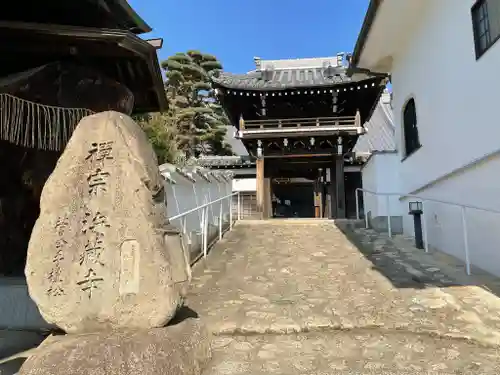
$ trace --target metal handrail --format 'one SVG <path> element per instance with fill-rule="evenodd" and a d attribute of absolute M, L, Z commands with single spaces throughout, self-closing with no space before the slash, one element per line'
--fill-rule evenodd
<path fill-rule="evenodd" d="M 469 251 L 468 230 L 466 216 L 466 210 L 470 209 L 500 214 L 500 210 L 497 210 L 454 202 L 425 197 L 411 194 L 393 193 L 386 193 L 376 192 L 360 188 L 356 188 L 355 192 L 356 214 L 357 220 L 360 220 L 360 215 L 359 192 L 366 193 L 377 196 L 386 196 L 387 225 L 388 229 L 388 236 L 392 238 L 392 233 L 390 209 L 390 202 L 389 197 L 394 196 L 417 199 L 422 202 L 423 209 L 422 226 L 425 252 L 429 252 L 428 235 L 427 227 L 425 217 L 425 203 L 430 202 L 444 204 L 457 207 L 460 207 L 463 231 L 464 251 L 467 275 L 471 275 L 471 268 Z M 369 228 L 368 217 L 365 213 L 365 227 Z"/>
<path fill-rule="evenodd" d="M 240 192 L 234 192 L 224 196 L 181 213 L 168 218 L 168 221 L 171 222 L 175 220 L 182 219 L 182 224 L 181 222 L 183 236 L 187 234 L 187 226 L 186 217 L 190 214 L 197 212 L 201 210 L 201 220 L 200 224 L 202 240 L 202 246 L 203 256 L 206 257 L 208 250 L 208 222 L 209 208 L 218 203 L 220 203 L 218 222 L 218 239 L 221 240 L 223 233 L 223 205 L 224 201 L 228 200 L 229 220 L 229 230 L 233 229 L 233 220 L 232 199 L 234 196 L 238 196 L 237 211 L 237 220 L 241 220 L 241 201 Z"/>

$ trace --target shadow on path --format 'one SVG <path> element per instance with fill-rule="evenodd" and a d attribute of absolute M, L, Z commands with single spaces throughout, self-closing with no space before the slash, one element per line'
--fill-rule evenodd
<path fill-rule="evenodd" d="M 471 277 L 465 274 L 465 265 L 459 260 L 446 254 L 432 250 L 428 253 L 415 247 L 411 241 L 400 236 L 391 239 L 385 234 L 378 233 L 373 230 L 361 228 L 352 222 L 338 220 L 336 224 L 346 237 L 358 250 L 368 260 L 373 264 L 372 268 L 381 274 L 397 288 L 403 288 L 422 289 L 432 287 L 444 288 L 462 286 L 478 286 L 499 297 L 500 295 L 500 279 L 484 271 L 473 267 Z"/>
<path fill-rule="evenodd" d="M 166 325 L 169 326 L 174 326 L 181 323 L 186 320 L 189 319 L 198 319 L 199 317 L 198 313 L 189 307 L 187 306 L 182 306 L 177 312 L 173 319 Z"/>

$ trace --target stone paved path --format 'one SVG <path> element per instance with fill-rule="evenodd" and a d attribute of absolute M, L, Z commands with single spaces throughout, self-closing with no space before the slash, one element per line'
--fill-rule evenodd
<path fill-rule="evenodd" d="M 195 266 L 193 285 L 187 304 L 205 320 L 214 335 L 214 360 L 205 375 L 228 374 L 345 374 L 352 373 L 403 374 L 496 374 L 500 372 L 500 299 L 482 288 L 473 285 L 463 286 L 430 257 L 419 263 L 387 241 L 371 247 L 355 247 L 334 224 L 329 222 L 269 221 L 240 223 L 212 251 L 207 260 Z"/>

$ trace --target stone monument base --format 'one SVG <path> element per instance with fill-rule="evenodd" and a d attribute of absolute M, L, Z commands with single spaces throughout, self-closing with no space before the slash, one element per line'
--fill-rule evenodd
<path fill-rule="evenodd" d="M 140 375 L 199 375 L 202 371 L 211 357 L 210 336 L 207 330 L 199 320 L 190 319 L 173 326 L 143 330 L 126 330 L 80 334 L 73 334 L 62 336 L 50 336 L 21 367 L 18 375 Z"/>

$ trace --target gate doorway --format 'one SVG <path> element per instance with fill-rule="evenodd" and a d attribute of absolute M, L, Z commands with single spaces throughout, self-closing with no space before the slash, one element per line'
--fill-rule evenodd
<path fill-rule="evenodd" d="M 314 184 L 312 181 L 302 182 L 289 182 L 281 183 L 273 181 L 271 186 L 272 196 L 272 216 L 278 218 L 315 218 L 314 193 Z"/>

